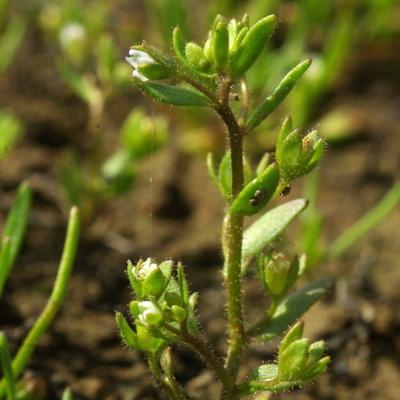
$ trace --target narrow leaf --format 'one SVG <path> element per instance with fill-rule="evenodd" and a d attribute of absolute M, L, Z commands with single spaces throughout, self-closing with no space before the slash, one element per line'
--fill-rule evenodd
<path fill-rule="evenodd" d="M 135 83 L 145 92 L 156 100 L 160 102 L 172 105 L 179 106 L 187 106 L 200 107 L 209 106 L 210 104 L 209 100 L 202 94 L 186 88 L 153 82 L 144 82 L 138 79 L 135 79 Z"/>
<path fill-rule="evenodd" d="M 275 89 L 272 94 L 265 99 L 250 116 L 247 122 L 247 130 L 251 131 L 255 128 L 277 108 L 283 101 L 293 88 L 297 82 L 311 65 L 311 60 L 307 59 L 296 66 L 286 75 Z"/>
<path fill-rule="evenodd" d="M 271 318 L 263 320 L 248 330 L 248 335 L 254 337 L 261 341 L 268 341 L 281 334 L 291 325 L 297 320 L 319 299 L 332 287 L 332 280 L 328 278 L 323 278 L 302 288 L 285 298 L 279 305 Z"/>
<path fill-rule="evenodd" d="M 244 232 L 243 239 L 243 247 L 242 251 L 243 259 L 255 256 L 274 240 L 299 213 L 304 210 L 308 203 L 306 199 L 297 199 L 286 203 L 266 212 L 264 215 L 257 220 Z"/>

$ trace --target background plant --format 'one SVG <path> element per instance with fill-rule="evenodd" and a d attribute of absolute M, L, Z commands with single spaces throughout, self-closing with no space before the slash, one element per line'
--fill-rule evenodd
<path fill-rule="evenodd" d="M 29 393 L 23 381 L 18 381 L 32 355 L 39 340 L 50 326 L 64 301 L 77 248 L 79 231 L 79 216 L 77 208 L 73 208 L 71 212 L 63 251 L 57 275 L 52 292 L 44 309 L 31 328 L 23 342 L 13 358 L 11 357 L 6 334 L 0 331 L 0 364 L 3 376 L 0 382 L 0 399 L 6 398 L 10 400 L 34 399 L 34 395 Z M 19 188 L 15 202 L 9 213 L 3 229 L 0 251 L 0 299 L 8 277 L 14 265 L 22 244 L 28 220 L 31 201 L 31 190 L 26 184 L 22 184 Z"/>
<path fill-rule="evenodd" d="M 244 139 L 278 107 L 311 64 L 311 60 L 302 61 L 293 68 L 261 103 L 254 105 L 248 91 L 246 73 L 259 56 L 275 28 L 277 20 L 273 15 L 266 17 L 251 26 L 247 14 L 241 21 L 229 20 L 217 15 L 204 45 L 185 41 L 179 27 L 175 28 L 173 35 L 174 58 L 145 43 L 131 48 L 127 60 L 134 68 L 132 75 L 137 86 L 158 101 L 177 106 L 208 107 L 214 110 L 226 126 L 229 146 L 217 170 L 212 155 L 208 159 L 209 173 L 227 203 L 222 231 L 222 247 L 225 260 L 223 274 L 226 288 L 228 348 L 224 364 L 200 333 L 196 316 L 197 293 L 190 294 L 183 267 L 179 263 L 175 272 L 172 260 L 158 264 L 150 259 L 139 261 L 136 265 L 128 264 L 128 275 L 136 299 L 130 303 L 130 313 L 137 329 L 133 330 L 119 312 L 116 317 L 124 341 L 130 348 L 146 352 L 151 371 L 170 398 L 183 400 L 187 395 L 174 376 L 171 355 L 169 347 L 176 343 L 186 344 L 193 348 L 213 371 L 223 386 L 222 398 L 235 399 L 264 390 L 275 392 L 284 391 L 311 381 L 324 371 L 330 359 L 324 356 L 324 342 L 310 343 L 303 336 L 302 324 L 296 324 L 285 335 L 280 345 L 277 362 L 262 365 L 251 372 L 247 379 L 237 383 L 237 378 L 246 348 L 253 340 L 264 342 L 280 335 L 304 313 L 330 286 L 329 280 L 323 279 L 290 294 L 287 293 L 306 270 L 305 256 L 298 258 L 275 253 L 270 246 L 272 241 L 307 204 L 306 200 L 298 199 L 269 210 L 244 231 L 244 218 L 258 213 L 294 180 L 312 171 L 317 165 L 324 151 L 324 143 L 315 129 L 305 134 L 294 128 L 290 116 L 284 120 L 277 139 L 274 163 L 267 154 L 254 172 L 246 160 L 243 145 Z M 262 318 L 249 328 L 242 309 L 242 282 L 250 266 L 255 266 L 260 280 L 271 300 L 270 306 Z M 239 100 L 239 106 L 233 103 L 231 94 Z M 177 82 L 171 84 L 163 81 L 172 79 Z"/>
<path fill-rule="evenodd" d="M 168 136 L 168 125 L 162 117 L 150 118 L 141 107 L 134 108 L 126 117 L 117 134 L 113 133 L 114 138 L 110 140 L 110 136 L 106 131 L 107 105 L 110 100 L 123 94 L 129 81 L 129 68 L 126 63 L 120 60 L 118 47 L 113 35 L 107 30 L 111 12 L 111 3 L 102 1 L 91 1 L 84 7 L 77 1 L 66 1 L 61 0 L 54 2 L 46 2 L 40 10 L 39 22 L 49 42 L 57 51 L 57 68 L 61 76 L 75 94 L 86 104 L 88 112 L 86 129 L 83 133 L 84 139 L 79 147 L 73 148 L 66 156 L 60 172 L 61 182 L 69 203 L 79 205 L 84 221 L 94 221 L 102 202 L 124 192 L 132 186 L 138 165 L 141 160 L 164 145 Z M 119 134 L 120 140 L 114 140 Z"/>

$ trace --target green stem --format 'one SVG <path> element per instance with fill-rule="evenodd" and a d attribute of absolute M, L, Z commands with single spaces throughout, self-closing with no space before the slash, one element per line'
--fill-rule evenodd
<path fill-rule="evenodd" d="M 68 227 L 62 256 L 55 283 L 50 297 L 44 309 L 25 339 L 22 345 L 16 355 L 12 363 L 13 372 L 14 378 L 18 378 L 28 362 L 39 340 L 49 327 L 63 303 L 65 296 L 78 244 L 80 221 L 78 209 L 75 207 L 71 209 Z M 0 399 L 4 398 L 6 387 L 4 378 L 0 383 Z"/>
<path fill-rule="evenodd" d="M 223 232 L 223 244 L 225 255 L 225 263 L 227 294 L 228 327 L 229 343 L 228 353 L 226 363 L 226 367 L 232 378 L 236 380 L 239 367 L 245 344 L 242 311 L 241 274 L 242 243 L 243 235 L 243 216 L 233 214 L 228 211 L 224 221 Z M 217 111 L 228 128 L 231 157 L 232 181 L 232 202 L 243 188 L 244 184 L 243 157 L 243 138 L 242 131 L 228 103 L 229 95 L 230 81 L 222 82 L 221 91 L 220 104 Z"/>

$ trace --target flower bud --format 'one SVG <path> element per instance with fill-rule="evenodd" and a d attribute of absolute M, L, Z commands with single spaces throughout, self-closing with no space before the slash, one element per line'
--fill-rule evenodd
<path fill-rule="evenodd" d="M 137 320 L 139 322 L 144 326 L 149 327 L 159 327 L 162 323 L 164 319 L 163 313 L 158 304 L 152 301 L 132 301 L 130 304 L 130 309 L 132 314 Z"/>
<path fill-rule="evenodd" d="M 204 51 L 202 47 L 201 47 L 197 44 L 193 42 L 188 42 L 185 47 L 185 53 L 190 64 L 196 69 L 201 70 L 205 70 L 210 64 L 208 60 L 206 59 Z"/>
<path fill-rule="evenodd" d="M 147 53 L 143 51 L 135 49 L 130 49 L 128 57 L 126 57 L 126 61 L 133 67 L 132 77 L 139 79 L 142 81 L 153 80 L 159 80 L 171 78 L 173 75 L 170 69 L 163 65 L 159 63 L 151 56 Z"/>
<path fill-rule="evenodd" d="M 214 62 L 215 66 L 217 70 L 222 70 L 225 66 L 227 62 L 228 58 L 229 46 L 229 38 L 228 25 L 224 18 L 219 15 L 216 19 L 214 27 L 212 34 L 212 50 Z"/>
<path fill-rule="evenodd" d="M 171 277 L 172 269 L 172 261 L 165 261 L 159 265 L 155 263 L 149 258 L 146 261 L 140 260 L 134 267 L 129 261 L 128 266 L 128 274 L 133 288 L 136 294 L 139 299 L 145 298 L 151 296 L 158 298 L 164 291 Z"/>
<path fill-rule="evenodd" d="M 284 351 L 279 354 L 278 361 L 278 372 L 280 380 L 287 379 L 294 380 L 304 372 L 302 371 L 306 364 L 308 356 L 309 343 L 307 339 L 299 339 L 290 344 Z"/>
<path fill-rule="evenodd" d="M 316 167 L 322 155 L 324 148 L 324 142 L 315 129 L 303 137 L 300 131 L 297 129 L 290 131 L 291 127 L 290 119 L 286 119 L 284 123 L 278 137 L 276 148 L 276 159 L 280 167 L 281 173 L 281 177 L 284 182 L 288 182 L 306 174 Z"/>
<path fill-rule="evenodd" d="M 281 295 L 285 292 L 287 284 L 287 280 L 291 265 L 290 261 L 285 258 L 282 254 L 278 254 L 266 261 L 264 266 L 265 270 L 265 283 L 269 292 L 270 292 L 272 296 L 276 296 L 277 297 Z"/>

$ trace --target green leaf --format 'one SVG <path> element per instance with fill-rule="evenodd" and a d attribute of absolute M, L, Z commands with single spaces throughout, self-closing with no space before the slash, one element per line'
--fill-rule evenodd
<path fill-rule="evenodd" d="M 296 66 L 286 75 L 275 89 L 272 94 L 265 99 L 250 116 L 246 125 L 248 131 L 251 131 L 255 128 L 277 108 L 283 101 L 293 88 L 297 82 L 311 65 L 311 60 L 307 59 Z"/>
<path fill-rule="evenodd" d="M 299 213 L 304 210 L 308 203 L 306 199 L 297 199 L 286 203 L 266 212 L 264 215 L 257 220 L 244 232 L 243 239 L 242 257 L 245 259 L 258 255 L 264 248 L 274 240 Z"/>
<path fill-rule="evenodd" d="M 281 334 L 291 325 L 297 320 L 319 299 L 332 287 L 332 280 L 328 278 L 323 278 L 302 288 L 285 298 L 279 305 L 271 318 L 263 320 L 257 324 L 248 331 L 249 335 L 256 338 L 261 341 L 268 341 Z"/>
<path fill-rule="evenodd" d="M 252 215 L 258 213 L 270 201 L 274 194 L 279 183 L 279 169 L 277 164 L 272 164 L 266 168 L 261 175 L 260 175 L 244 187 L 244 188 L 235 199 L 231 207 L 231 212 L 243 215 Z"/>
<path fill-rule="evenodd" d="M 210 106 L 210 102 L 207 97 L 200 93 L 192 90 L 181 87 L 153 82 L 144 82 L 138 79 L 135 79 L 135 83 L 145 92 L 159 102 L 177 106 L 186 106 L 201 107 Z"/>

